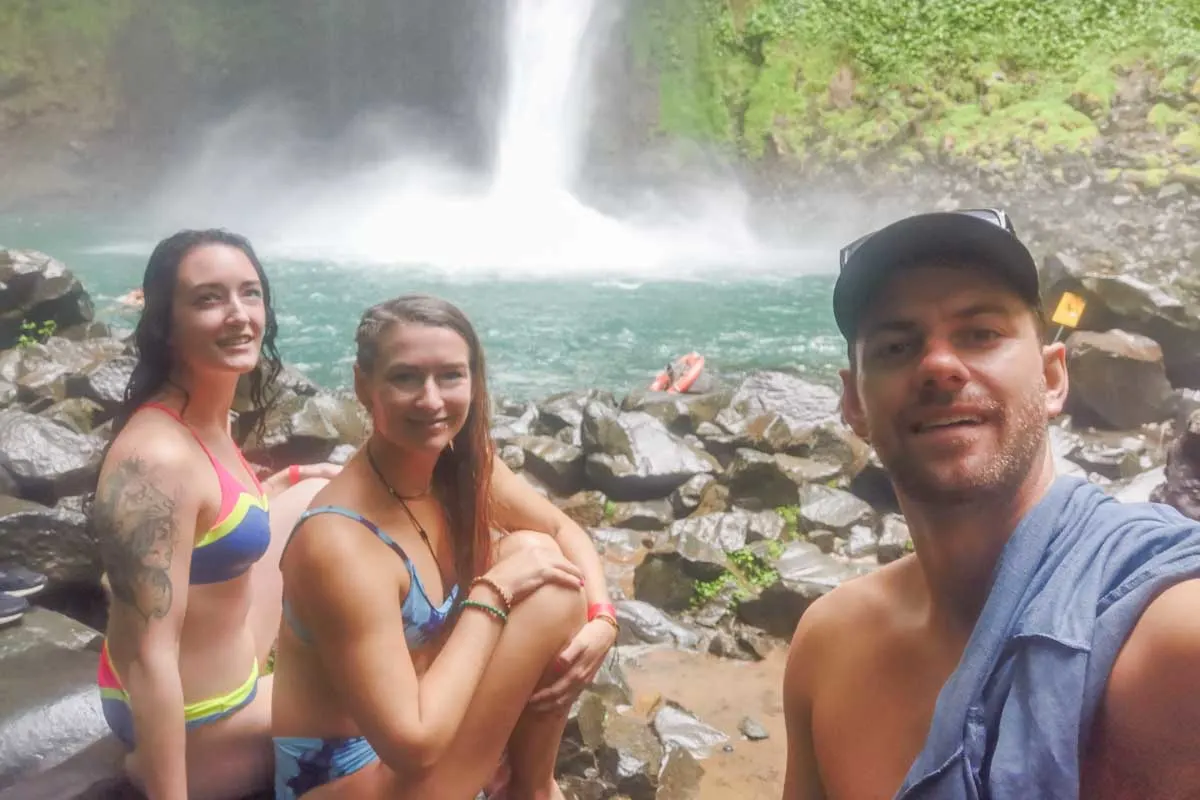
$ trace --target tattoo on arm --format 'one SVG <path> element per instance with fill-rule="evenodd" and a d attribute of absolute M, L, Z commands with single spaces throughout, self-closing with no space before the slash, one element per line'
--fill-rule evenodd
<path fill-rule="evenodd" d="M 140 458 L 132 457 L 119 462 L 97 493 L 93 511 L 93 521 L 103 563 L 115 598 L 136 610 L 146 624 L 153 618 L 163 618 L 172 607 L 173 589 L 169 573 L 177 530 L 175 518 L 176 500 L 154 484 L 150 467 Z"/>

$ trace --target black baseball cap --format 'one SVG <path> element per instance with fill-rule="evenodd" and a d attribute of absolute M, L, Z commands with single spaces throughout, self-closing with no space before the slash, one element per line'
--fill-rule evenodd
<path fill-rule="evenodd" d="M 1041 305 L 1036 261 L 1018 238 L 1009 216 L 1000 209 L 965 209 L 955 211 L 927 213 L 905 218 L 860 238 L 842 249 L 840 255 L 840 272 L 833 292 L 833 306 L 836 323 L 847 341 L 854 341 L 859 317 L 874 298 L 875 293 L 896 270 L 931 260 L 951 258 L 994 271 L 1033 307 Z"/>

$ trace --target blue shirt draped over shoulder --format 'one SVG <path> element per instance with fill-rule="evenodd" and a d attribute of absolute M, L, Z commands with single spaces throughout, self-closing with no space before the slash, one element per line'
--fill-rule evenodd
<path fill-rule="evenodd" d="M 1200 576 L 1200 525 L 1165 504 L 1121 504 L 1093 485 L 1074 477 L 1060 477 L 1017 527 L 1002 552 L 988 598 L 958 666 L 939 693 L 929 734 L 897 797 L 906 800 L 938 800 L 1078 797 L 1079 759 L 1117 654 L 1147 605 L 1169 585 Z"/>

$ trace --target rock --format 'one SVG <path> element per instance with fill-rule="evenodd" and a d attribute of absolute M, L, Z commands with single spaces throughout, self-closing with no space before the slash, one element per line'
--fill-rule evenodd
<path fill-rule="evenodd" d="M 284 392 L 276 404 L 268 410 L 261 434 L 251 433 L 243 449 L 250 460 L 277 468 L 292 463 L 318 463 L 326 460 L 335 447 L 342 444 L 362 446 L 370 432 L 370 418 L 351 392 L 344 391 L 331 394 L 304 395 Z"/>
<path fill-rule="evenodd" d="M 1121 480 L 1136 476 L 1144 469 L 1143 458 L 1148 459 L 1146 443 L 1144 439 L 1130 436 L 1121 436 L 1115 440 L 1102 438 L 1098 440 L 1085 441 L 1071 456 L 1071 460 L 1088 472 L 1101 475 L 1111 480 Z"/>
<path fill-rule="evenodd" d="M 74 397 L 59 402 L 42 412 L 39 416 L 45 419 L 53 421 L 81 435 L 86 435 L 92 432 L 97 421 L 106 415 L 104 409 L 95 401 L 81 397 Z"/>
<path fill-rule="evenodd" d="M 1055 307 L 1063 291 L 1071 291 L 1082 296 L 1087 303 L 1080 325 L 1082 331 L 1103 331 L 1118 329 L 1151 338 L 1161 346 L 1167 376 L 1172 385 L 1200 389 L 1200 298 L 1170 271 L 1135 268 L 1098 253 L 1091 253 L 1083 257 L 1059 251 L 1045 261 L 1042 272 L 1043 297 L 1048 308 Z"/>
<path fill-rule="evenodd" d="M 531 430 L 538 417 L 538 409 L 532 404 L 528 404 L 518 416 L 511 416 L 503 415 L 494 419 L 491 433 L 494 440 L 502 443 L 510 441 L 518 437 L 531 435 Z"/>
<path fill-rule="evenodd" d="M 676 517 L 685 517 L 699 507 L 705 490 L 715 479 L 711 474 L 703 473 L 694 476 L 686 481 L 668 497 Z"/>
<path fill-rule="evenodd" d="M 5 794 L 23 798 L 82 797 L 82 791 L 36 791 L 37 774 L 52 769 L 108 737 L 109 731 L 96 697 L 95 680 L 100 634 L 57 613 L 34 607 L 19 624 L 0 631 L 0 722 L 0 790 L 21 782 Z M 109 747 L 109 758 L 94 774 L 74 776 L 84 790 L 93 782 L 112 781 L 118 776 L 119 750 Z"/>
<path fill-rule="evenodd" d="M 0 351 L 15 347 L 24 331 L 22 326 L 29 323 L 40 329 L 48 322 L 53 322 L 53 330 L 61 330 L 92 321 L 94 313 L 92 302 L 79 280 L 60 262 L 42 253 L 29 250 L 0 250 Z"/>
<path fill-rule="evenodd" d="M 877 552 L 877 538 L 873 529 L 865 525 L 856 525 L 851 528 L 845 543 L 843 552 L 846 557 L 852 559 L 860 559 L 875 556 Z"/>
<path fill-rule="evenodd" d="M 705 423 L 712 423 L 729 399 L 729 393 L 715 392 L 700 394 L 683 394 L 637 390 L 628 394 L 620 406 L 622 411 L 642 411 L 660 420 L 674 433 L 681 435 L 698 433 L 698 427 Z"/>
<path fill-rule="evenodd" d="M 598 527 L 604 522 L 607 500 L 603 493 L 591 489 L 573 494 L 567 498 L 555 501 L 559 508 L 570 518 L 585 529 Z"/>
<path fill-rule="evenodd" d="M 798 519 L 801 532 L 819 529 L 829 529 L 842 538 L 848 538 L 851 528 L 857 525 L 873 526 L 875 514 L 869 505 L 849 492 L 820 485 L 809 485 L 800 490 Z"/>
<path fill-rule="evenodd" d="M 747 376 L 733 393 L 729 406 L 718 414 L 715 422 L 729 434 L 738 438 L 741 445 L 765 452 L 811 457 L 827 462 L 849 465 L 847 470 L 852 476 L 866 459 L 867 448 L 840 419 L 840 396 L 830 388 L 779 372 L 762 372 Z"/>
<path fill-rule="evenodd" d="M 672 524 L 674 517 L 670 502 L 666 499 L 660 500 L 614 503 L 611 523 L 617 527 L 646 531 L 660 530 Z"/>
<path fill-rule="evenodd" d="M 670 551 L 650 552 L 634 570 L 634 593 L 637 599 L 648 603 L 655 607 L 669 611 L 683 611 L 692 604 L 696 581 L 711 580 L 723 573 L 723 564 L 704 563 L 698 568 L 690 561 L 685 559 L 678 553 Z"/>
<path fill-rule="evenodd" d="M 577 446 L 581 445 L 581 428 L 583 421 L 585 407 L 593 401 L 608 409 L 616 409 L 616 404 L 610 393 L 593 390 L 585 393 L 570 392 L 551 396 L 540 403 L 536 420 L 530 428 L 533 433 L 542 435 L 557 436 L 566 443 Z"/>
<path fill-rule="evenodd" d="M 1151 502 L 1156 490 L 1165 482 L 1164 468 L 1160 466 L 1140 474 L 1125 482 L 1111 484 L 1106 490 L 1110 493 L 1119 501 L 1125 503 L 1140 503 Z"/>
<path fill-rule="evenodd" d="M 730 508 L 729 490 L 727 486 L 714 480 L 706 486 L 701 493 L 699 505 L 694 510 L 690 516 L 700 516 L 711 513 L 725 511 Z"/>
<path fill-rule="evenodd" d="M 585 409 L 582 430 L 582 441 L 587 457 L 585 473 L 591 484 L 614 500 L 645 500 L 665 497 L 694 475 L 717 472 L 718 466 L 711 457 L 696 450 L 668 431 L 662 422 L 644 412 L 618 412 L 598 402 L 591 402 Z"/>
<path fill-rule="evenodd" d="M 1178 438 L 1169 448 L 1164 473 L 1165 482 L 1153 492 L 1151 499 L 1174 507 L 1189 518 L 1200 521 L 1200 410 L 1193 412 Z"/>
<path fill-rule="evenodd" d="M 107 359 L 96 362 L 79 373 L 67 378 L 66 391 L 69 397 L 85 398 L 96 403 L 101 410 L 101 417 L 96 421 L 103 421 L 113 416 L 118 410 L 123 401 L 125 390 L 136 362 L 133 357 L 123 355 Z"/>
<path fill-rule="evenodd" d="M 514 472 L 519 472 L 523 469 L 525 461 L 525 453 L 520 447 L 512 444 L 503 444 L 498 447 L 497 452 L 500 459 Z"/>
<path fill-rule="evenodd" d="M 847 566 L 824 554 L 814 544 L 807 542 L 793 542 L 788 544 L 775 566 L 780 576 L 775 583 L 765 588 L 758 597 L 740 603 L 736 609 L 740 620 L 779 638 L 790 639 L 802 614 L 811 603 L 843 582 L 859 575 L 859 571 Z"/>
<path fill-rule="evenodd" d="M 769 738 L 769 734 L 761 724 L 749 717 L 744 717 L 739 724 L 739 730 L 749 741 L 760 741 Z"/>
<path fill-rule="evenodd" d="M 94 488 L 103 447 L 103 442 L 94 437 L 81 435 L 53 421 L 16 409 L 0 411 L 0 462 L 15 479 L 22 497 L 50 505 L 62 497 L 84 493 Z"/>
<path fill-rule="evenodd" d="M 678 705 L 669 701 L 662 704 L 653 715 L 652 722 L 653 728 L 664 748 L 669 750 L 677 748 L 685 750 L 698 760 L 708 758 L 714 750 L 729 742 L 729 736 L 723 732 L 703 723 L 690 713 Z"/>
<path fill-rule="evenodd" d="M 792 506 L 798 503 L 800 487 L 815 482 L 823 482 L 838 478 L 843 466 L 780 453 L 768 454 L 746 448 L 739 448 L 727 469 L 724 480 L 729 487 L 731 501 L 748 508 L 774 508 L 782 506 Z"/>
<path fill-rule="evenodd" d="M 738 509 L 732 511 L 693 516 L 673 523 L 668 531 L 668 538 L 678 554 L 691 563 L 691 573 L 703 580 L 711 580 L 724 572 L 728 553 L 741 549 L 754 540 L 779 539 L 785 527 L 782 517 L 771 511 L 754 513 Z"/>
<path fill-rule="evenodd" d="M 63 505 L 51 507 L 12 497 L 0 497 L 0 561 L 10 561 L 45 574 L 52 584 L 83 583 L 98 586 L 101 570 L 98 548 L 89 529 L 87 518 L 84 514 Z"/>
<path fill-rule="evenodd" d="M 670 644 L 679 649 L 691 650 L 700 646 L 701 636 L 696 632 L 670 618 L 665 613 L 649 603 L 638 600 L 623 600 L 615 604 L 618 619 L 622 629 L 617 643 L 628 646 L 641 643 L 652 644 Z"/>
<path fill-rule="evenodd" d="M 518 438 L 512 442 L 523 449 L 525 470 L 534 476 L 554 492 L 561 495 L 571 495 L 583 488 L 584 468 L 584 455 L 582 449 L 548 436 L 528 436 Z"/>
<path fill-rule="evenodd" d="M 912 547 L 912 542 L 907 524 L 903 517 L 897 514 L 889 514 L 883 517 L 880 535 L 877 546 L 877 558 L 880 564 L 885 564 L 898 559 L 910 552 Z"/>
<path fill-rule="evenodd" d="M 1070 389 L 1066 409 L 1077 421 L 1097 427 L 1125 430 L 1169 418 L 1171 409 L 1171 389 L 1163 364 L 1161 347 L 1148 337 L 1117 330 L 1103 332 L 1077 331 L 1067 339 L 1067 362 L 1070 379 Z"/>

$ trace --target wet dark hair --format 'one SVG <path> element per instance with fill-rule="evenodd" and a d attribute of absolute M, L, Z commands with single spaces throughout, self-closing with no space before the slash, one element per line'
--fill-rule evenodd
<path fill-rule="evenodd" d="M 113 423 L 114 440 L 135 412 L 167 384 L 174 364 L 169 343 L 172 326 L 173 301 L 180 265 L 189 253 L 200 246 L 223 245 L 239 249 L 252 264 L 261 283 L 266 317 L 259 363 L 248 376 L 249 397 L 258 415 L 257 427 L 261 428 L 267 416 L 264 412 L 271 402 L 270 387 L 283 366 L 275 344 L 277 325 L 271 299 L 269 282 L 254 249 L 245 237 L 223 230 L 182 230 L 158 243 L 148 261 L 142 281 L 144 304 L 134 335 L 137 360 L 126 388 L 123 401 Z"/>
<path fill-rule="evenodd" d="M 356 330 L 357 365 L 362 374 L 373 375 L 380 358 L 380 341 L 384 333 L 396 324 L 415 324 L 449 329 L 460 335 L 467 343 L 472 391 L 467 420 L 448 448 L 443 451 L 435 465 L 433 480 L 441 495 L 450 521 L 459 585 L 465 585 L 486 570 L 490 561 L 492 522 L 490 494 L 494 450 L 490 430 L 490 405 L 483 348 L 473 327 L 462 311 L 447 301 L 430 295 L 410 294 L 379 303 L 365 311 Z"/>

